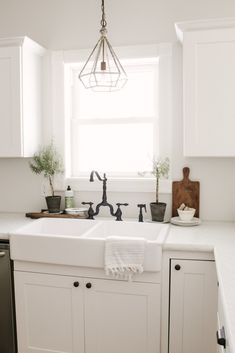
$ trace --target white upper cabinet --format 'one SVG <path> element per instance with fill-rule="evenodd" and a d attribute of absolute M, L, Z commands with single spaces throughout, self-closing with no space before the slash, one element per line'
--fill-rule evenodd
<path fill-rule="evenodd" d="M 234 136 L 235 128 L 235 19 L 200 21 L 189 23 L 182 23 L 176 24 L 176 29 L 178 37 L 183 43 L 183 104 L 184 126 L 184 155 L 189 156 L 196 157 L 200 156 L 205 157 L 209 156 L 214 157 L 226 157 L 235 156 L 235 140 Z"/>
<path fill-rule="evenodd" d="M 6 39 L 0 39 L 0 110 L 0 157 L 31 157 L 36 151 L 41 141 L 42 102 L 42 69 L 44 49 L 32 40 L 26 37 Z"/>

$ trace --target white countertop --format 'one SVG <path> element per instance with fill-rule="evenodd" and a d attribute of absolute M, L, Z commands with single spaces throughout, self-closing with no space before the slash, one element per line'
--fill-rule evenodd
<path fill-rule="evenodd" d="M 9 233 L 18 229 L 28 223 L 33 221 L 29 218 L 26 218 L 24 213 L 0 213 L 0 240 L 3 239 L 9 239 Z"/>
<path fill-rule="evenodd" d="M 202 224 L 198 226 L 187 227 L 177 226 L 171 225 L 168 235 L 164 245 L 164 249 L 176 250 L 197 251 L 213 251 L 215 247 L 223 247 L 228 248 L 228 242 L 235 245 L 235 222 L 217 222 L 202 222 Z"/>
<path fill-rule="evenodd" d="M 230 349 L 231 353 L 235 353 L 235 222 L 202 222 L 202 225 L 191 227 L 184 227 L 171 225 L 170 227 L 168 236 L 163 247 L 163 250 L 176 251 L 174 250 L 209 252 L 214 252 L 217 270 L 225 313 L 228 325 L 230 342 Z M 34 220 L 25 217 L 24 213 L 0 213 L 0 239 L 9 239 L 9 233 L 16 230 L 26 224 Z"/>

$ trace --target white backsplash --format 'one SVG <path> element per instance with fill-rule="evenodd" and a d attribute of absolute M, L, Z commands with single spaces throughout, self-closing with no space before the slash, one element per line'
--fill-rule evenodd
<path fill-rule="evenodd" d="M 178 180 L 181 179 L 181 167 L 186 164 L 191 168 L 191 176 L 192 180 L 199 180 L 201 184 L 200 204 L 201 218 L 205 220 L 214 220 L 235 221 L 235 160 L 232 158 L 211 159 L 207 158 L 204 159 L 200 158 L 185 160 L 181 157 L 176 164 L 174 158 L 174 179 Z M 46 206 L 42 189 L 42 178 L 36 175 L 32 174 L 28 166 L 28 160 L 20 159 L 0 159 L 0 212 L 23 212 L 38 211 Z M 154 193 L 122 193 L 108 192 L 108 200 L 113 206 L 117 202 L 125 202 L 129 203 L 129 207 L 123 207 L 123 216 L 138 218 L 138 214 L 137 203 L 146 203 L 148 212 L 147 217 L 149 217 L 149 208 L 148 204 L 154 200 Z M 80 206 L 82 201 L 92 201 L 96 204 L 101 201 L 102 193 L 102 187 L 100 192 L 76 192 L 75 197 L 76 205 Z M 161 195 L 161 201 L 165 201 L 168 205 L 167 212 L 168 218 L 171 211 L 171 194 Z M 101 215 L 104 215 L 103 210 Z"/>

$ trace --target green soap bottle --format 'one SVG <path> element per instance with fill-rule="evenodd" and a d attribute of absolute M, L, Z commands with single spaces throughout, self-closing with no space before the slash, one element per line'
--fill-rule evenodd
<path fill-rule="evenodd" d="M 74 200 L 74 193 L 70 186 L 68 186 L 66 191 L 65 192 L 65 209 L 69 208 L 73 208 L 75 207 Z"/>

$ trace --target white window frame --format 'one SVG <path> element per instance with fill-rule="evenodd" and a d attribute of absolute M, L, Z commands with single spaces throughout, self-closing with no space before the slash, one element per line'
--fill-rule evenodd
<path fill-rule="evenodd" d="M 66 64 L 71 64 L 83 61 L 88 57 L 89 50 L 85 50 L 63 51 L 54 51 L 49 55 L 48 60 L 50 68 L 47 73 L 49 82 L 51 82 L 51 87 L 47 90 L 51 92 L 51 97 L 47 98 L 48 102 L 48 110 L 45 115 L 49 117 L 45 121 L 45 123 L 48 137 L 53 135 L 53 139 L 65 162 L 65 170 L 70 169 L 68 156 L 69 150 L 64 136 L 69 135 L 69 113 L 68 97 L 69 93 L 65 88 L 68 84 L 69 75 L 65 74 Z M 171 103 L 172 99 L 171 95 L 172 85 L 172 44 L 168 43 L 163 44 L 123 47 L 115 48 L 115 51 L 120 58 L 134 59 L 135 58 L 158 57 L 159 63 L 159 109 L 158 113 L 159 117 L 159 152 L 160 156 L 167 156 L 171 159 L 171 120 L 172 112 Z M 138 192 L 154 192 L 155 180 L 153 177 L 138 178 L 128 177 L 108 177 L 108 183 L 109 191 Z M 65 185 L 69 183 L 74 190 L 87 191 L 100 191 L 100 187 L 99 183 L 90 183 L 88 177 L 82 177 L 70 178 L 65 174 L 64 179 L 57 181 L 56 190 L 64 190 Z M 160 193 L 171 193 L 171 180 L 170 179 L 160 181 Z"/>
<path fill-rule="evenodd" d="M 80 118 L 74 117 L 73 107 L 68 117 L 69 131 L 73 131 L 71 129 L 73 122 L 80 127 L 84 125 L 86 126 L 94 124 L 99 125 L 106 124 L 110 125 L 115 123 L 118 124 L 141 123 L 151 123 L 153 127 L 152 131 L 153 139 L 153 147 L 152 152 L 154 156 L 158 150 L 158 140 L 159 142 L 158 133 L 158 97 L 157 93 L 154 101 L 155 109 L 155 114 L 149 116 L 145 115 L 139 116 L 132 115 L 127 117 L 111 116 L 102 118 L 97 119 L 93 117 Z M 155 93 L 158 91 L 158 58 L 144 58 L 136 60 L 122 60 L 122 63 L 127 71 L 132 70 L 137 73 L 145 71 L 150 69 L 154 76 Z M 73 91 L 74 83 L 75 80 L 79 81 L 78 78 L 79 73 L 85 63 L 82 62 L 74 64 L 65 64 L 65 75 L 68 75 L 72 82 L 71 91 L 68 91 L 69 106 L 72 107 L 73 96 L 79 94 L 80 90 L 84 90 L 83 86 L 78 84 L 77 88 Z M 137 170 L 134 172 L 129 172 L 125 171 L 121 172 L 110 172 L 109 174 L 110 178 L 134 179 L 138 179 L 138 171 L 143 171 L 143 166 L 142 169 Z M 72 162 L 68 161 L 66 171 L 68 171 L 67 178 L 78 177 L 76 178 L 84 177 L 88 178 L 89 177 L 88 173 L 79 171 L 79 175 L 73 175 L 72 170 Z M 68 159 L 72 161 L 74 159 L 71 155 L 72 150 L 70 144 L 70 151 L 67 156 Z M 146 162 L 150 165 L 144 169 L 151 168 L 151 159 Z M 67 134 L 67 141 L 72 139 Z M 108 95 L 111 93 L 105 93 Z"/>

